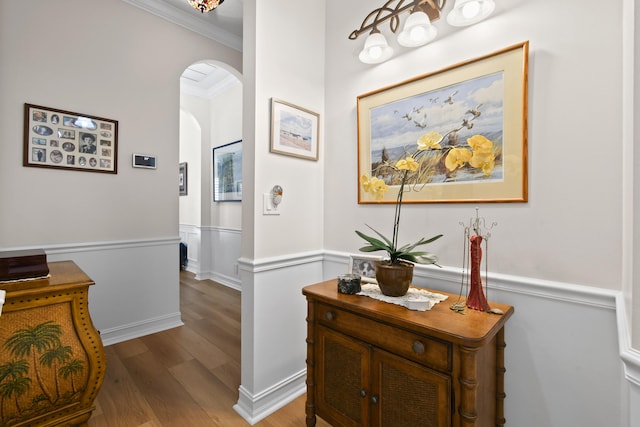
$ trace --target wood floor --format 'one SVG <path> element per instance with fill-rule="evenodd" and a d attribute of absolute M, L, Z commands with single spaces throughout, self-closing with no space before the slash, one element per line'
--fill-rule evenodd
<path fill-rule="evenodd" d="M 239 292 L 211 281 L 196 281 L 192 273 L 181 271 L 181 313 L 184 326 L 106 347 L 107 369 L 105 380 L 96 400 L 96 409 L 88 423 L 90 427 L 109 427 L 204 426 L 245 427 L 249 424 L 231 408 L 237 401 L 240 382 L 240 313 L 241 301 Z M 255 425 L 259 427 L 300 427 L 305 425 L 304 395 Z M 325 427 L 330 425 L 318 418 L 317 427 Z"/>

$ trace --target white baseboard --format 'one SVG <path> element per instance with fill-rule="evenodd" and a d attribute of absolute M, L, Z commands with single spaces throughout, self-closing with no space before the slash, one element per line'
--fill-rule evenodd
<path fill-rule="evenodd" d="M 306 369 L 257 394 L 253 395 L 245 388 L 241 385 L 239 388 L 239 399 L 237 403 L 233 408 L 240 415 L 252 426 L 274 412 L 283 407 L 302 395 L 306 392 Z"/>
<path fill-rule="evenodd" d="M 232 277 L 218 273 L 212 272 L 208 272 L 204 273 L 200 272 L 201 273 L 196 273 L 195 280 L 211 280 L 233 289 L 240 291 L 242 290 L 241 282 L 239 278 Z M 188 272 L 190 270 L 187 268 Z"/>
<path fill-rule="evenodd" d="M 184 325 L 181 319 L 181 315 L 179 312 L 174 314 L 152 319 L 147 319 L 143 321 L 135 323 L 120 326 L 106 330 L 101 330 L 100 333 L 103 343 L 106 346 L 152 334 Z"/>

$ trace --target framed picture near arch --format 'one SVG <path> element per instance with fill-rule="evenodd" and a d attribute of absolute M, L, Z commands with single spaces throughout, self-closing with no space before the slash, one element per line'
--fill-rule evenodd
<path fill-rule="evenodd" d="M 118 132 L 118 121 L 95 116 L 25 103 L 24 108 L 24 135 L 23 166 L 74 170 L 117 174 Z"/>
<path fill-rule="evenodd" d="M 214 201 L 218 202 L 231 201 L 242 201 L 242 141 L 240 140 L 221 146 L 213 148 L 213 191 Z"/>
<path fill-rule="evenodd" d="M 319 114 L 306 109 L 278 99 L 272 99 L 271 106 L 271 131 L 270 152 L 306 159 L 311 160 L 318 160 L 319 144 Z"/>

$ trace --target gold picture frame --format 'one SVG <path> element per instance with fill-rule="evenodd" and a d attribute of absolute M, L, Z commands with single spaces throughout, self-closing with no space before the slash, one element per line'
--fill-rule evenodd
<path fill-rule="evenodd" d="M 397 161 L 412 156 L 416 159 L 419 166 L 405 188 L 402 203 L 524 202 L 528 201 L 527 163 L 528 41 L 391 86 L 358 96 L 357 103 L 358 125 L 358 203 L 396 203 L 399 187 L 396 173 L 391 173 Z M 364 190 L 362 183 L 370 183 L 369 177 L 381 178 L 390 189 L 382 194 Z"/>
<path fill-rule="evenodd" d="M 270 152 L 280 154 L 296 157 L 309 160 L 318 160 L 319 146 L 319 114 L 312 111 L 278 99 L 271 99 L 271 131 Z"/>
<path fill-rule="evenodd" d="M 89 115 L 25 103 L 24 108 L 24 135 L 23 166 L 37 167 L 117 174 L 118 134 L 118 121 Z"/>

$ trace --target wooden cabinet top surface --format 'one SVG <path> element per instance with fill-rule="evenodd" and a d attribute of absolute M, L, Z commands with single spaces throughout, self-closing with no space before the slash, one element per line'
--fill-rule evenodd
<path fill-rule="evenodd" d="M 305 287 L 302 292 L 308 299 L 326 303 L 385 323 L 420 333 L 427 332 L 431 335 L 467 346 L 480 346 L 493 337 L 501 328 L 514 311 L 513 307 L 505 304 L 489 302 L 490 308 L 497 308 L 503 311 L 503 316 L 469 309 L 465 309 L 465 314 L 461 314 L 451 310 L 450 306 L 458 300 L 458 295 L 435 290 L 431 291 L 448 296 L 448 299 L 437 304 L 430 310 L 424 311 L 413 311 L 399 305 L 388 303 L 364 296 L 337 293 L 337 283 L 335 279 Z"/>
<path fill-rule="evenodd" d="M 52 262 L 48 263 L 49 269 L 49 276 L 45 278 L 20 281 L 10 281 L 0 283 L 0 289 L 7 290 L 7 297 L 31 293 L 35 291 L 40 292 L 45 288 L 56 286 L 56 290 L 62 287 L 72 287 L 94 285 L 93 280 L 88 276 L 72 261 L 61 261 L 57 262 Z"/>

